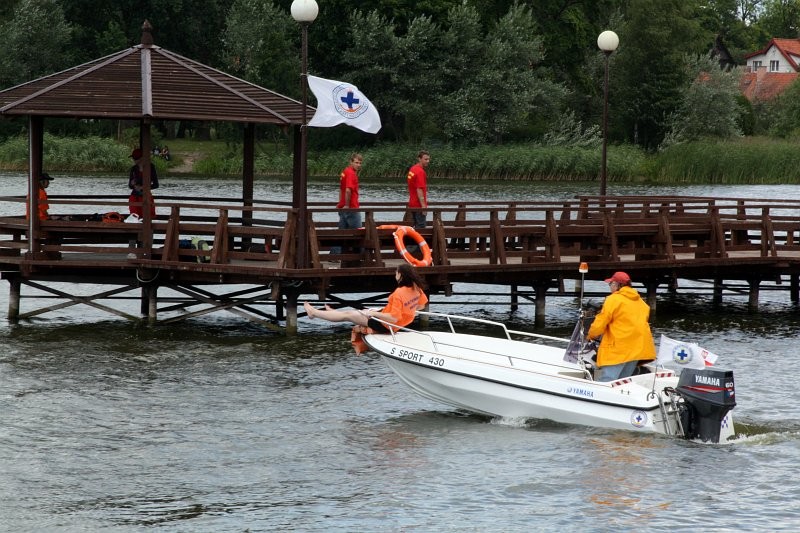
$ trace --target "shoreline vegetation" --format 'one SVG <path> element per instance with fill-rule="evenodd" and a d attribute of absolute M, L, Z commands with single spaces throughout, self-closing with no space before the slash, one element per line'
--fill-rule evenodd
<path fill-rule="evenodd" d="M 747 137 L 728 141 L 706 140 L 674 145 L 660 152 L 651 154 L 629 145 L 608 145 L 608 182 L 631 182 L 665 184 L 800 184 L 800 166 L 793 162 L 798 143 L 759 137 Z M 525 144 L 458 147 L 444 145 L 426 147 L 432 154 L 431 176 L 442 179 L 519 180 L 544 181 L 590 181 L 598 178 L 601 161 L 601 147 L 546 146 L 531 143 Z M 107 138 L 96 137 L 66 138 L 45 134 L 44 168 L 48 172 L 123 173 L 130 168 L 130 147 Z M 169 163 L 159 157 L 152 157 L 160 175 L 184 175 L 232 178 L 242 176 L 241 145 L 217 141 L 200 141 L 176 139 L 167 142 L 172 157 Z M 413 163 L 419 148 L 408 144 L 386 143 L 356 150 L 365 156 L 361 177 L 366 180 L 397 179 Z M 257 142 L 255 170 L 257 176 L 288 176 L 292 170 L 292 153 L 288 146 Z M 351 155 L 345 150 L 327 151 L 310 148 L 308 156 L 309 176 L 337 176 Z M 14 137 L 0 144 L 0 169 L 8 171 L 25 171 L 28 163 L 28 137 Z"/>

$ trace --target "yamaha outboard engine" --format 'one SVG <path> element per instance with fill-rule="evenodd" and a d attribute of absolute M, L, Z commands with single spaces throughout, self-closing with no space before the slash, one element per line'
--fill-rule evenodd
<path fill-rule="evenodd" d="M 735 398 L 733 371 L 706 369 L 691 369 L 687 368 L 682 370 L 679 380 L 677 391 L 684 400 L 684 406 L 681 412 L 681 419 L 686 439 L 700 439 L 705 442 L 709 441 L 719 443 L 721 423 L 728 412 L 736 405 Z"/>

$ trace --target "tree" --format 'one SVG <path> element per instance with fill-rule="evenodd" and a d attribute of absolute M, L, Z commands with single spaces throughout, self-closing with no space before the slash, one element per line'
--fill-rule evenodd
<path fill-rule="evenodd" d="M 364 92 L 380 111 L 383 125 L 381 135 L 398 136 L 404 126 L 404 117 L 403 104 L 406 99 L 396 87 L 396 82 L 401 75 L 396 68 L 401 60 L 395 25 L 376 11 L 364 12 L 357 10 L 349 16 L 349 26 L 358 29 L 351 32 L 351 45 L 343 52 L 342 57 L 346 69 L 341 79 L 350 80 Z"/>
<path fill-rule="evenodd" d="M 60 4 L 55 0 L 20 0 L 13 12 L 12 17 L 4 23 L 0 24 L 0 48 L 3 52 L 0 56 L 0 87 L 4 88 L 70 67 L 69 44 L 72 28 L 65 20 Z"/>
<path fill-rule="evenodd" d="M 249 81 L 283 94 L 299 96 L 300 83 L 299 79 L 300 61 L 297 45 L 297 25 L 286 11 L 275 6 L 271 0 L 235 0 L 228 14 L 222 37 L 227 68 L 237 75 Z"/>
<path fill-rule="evenodd" d="M 234 0 L 112 0 L 62 1 L 66 18 L 76 28 L 74 46 L 78 61 L 85 62 L 107 53 L 102 47 L 108 46 L 110 34 L 100 37 L 104 32 L 112 31 L 114 35 L 113 43 L 117 43 L 119 36 L 113 26 L 118 27 L 126 38 L 126 43 L 120 49 L 140 43 L 142 23 L 148 19 L 153 27 L 153 33 L 156 44 L 197 61 L 213 66 L 219 66 L 222 61 L 220 34 L 224 28 L 222 22 Z"/>
<path fill-rule="evenodd" d="M 699 26 L 697 19 L 698 2 L 691 0 L 631 0 L 624 25 L 620 30 L 620 47 L 612 57 L 610 103 L 615 112 L 610 115 L 616 136 L 652 150 L 660 145 L 669 126 L 668 119 L 680 105 L 683 89 L 689 81 L 684 65 L 684 54 L 706 53 L 713 37 Z"/>
<path fill-rule="evenodd" d="M 759 18 L 758 25 L 769 37 L 788 38 L 795 38 L 800 37 L 800 0 L 765 0 L 763 12 Z"/>
<path fill-rule="evenodd" d="M 795 138 L 800 137 L 800 84 L 796 79 L 782 94 L 766 105 L 763 113 L 767 123 L 769 135 L 785 138 L 791 137 Z"/>
<path fill-rule="evenodd" d="M 549 79 L 548 71 L 541 67 L 544 55 L 541 37 L 537 34 L 533 15 L 527 7 L 515 4 L 509 10 L 488 33 L 481 46 L 476 49 L 479 54 L 474 62 L 475 71 L 461 80 L 464 86 L 450 95 L 446 95 L 446 100 L 452 100 L 456 108 L 441 117 L 445 134 L 454 140 L 485 141 L 499 142 L 513 130 L 525 126 L 534 117 L 553 117 L 562 102 L 566 91 L 562 86 Z M 477 131 L 459 130 L 470 124 L 477 127 Z M 472 113 L 472 121 L 463 121 L 465 112 Z M 451 123 L 461 114 L 461 123 Z M 449 52 L 456 55 L 460 50 L 454 49 Z"/>
<path fill-rule="evenodd" d="M 680 104 L 669 121 L 670 129 L 661 147 L 676 143 L 697 140 L 704 137 L 713 137 L 725 139 L 742 135 L 740 124 L 741 111 L 737 100 L 740 94 L 739 83 L 740 73 L 738 69 L 728 70 L 721 69 L 716 59 L 711 54 L 701 56 L 686 56 L 686 67 L 688 75 L 692 80 L 683 92 Z"/>

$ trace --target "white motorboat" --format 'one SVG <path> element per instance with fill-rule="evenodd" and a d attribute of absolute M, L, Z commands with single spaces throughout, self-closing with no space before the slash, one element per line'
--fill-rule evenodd
<path fill-rule="evenodd" d="M 390 334 L 369 334 L 364 338 L 369 347 L 377 352 L 402 381 L 423 397 L 461 409 L 489 416 L 547 419 L 563 423 L 660 433 L 713 442 L 724 442 L 735 435 L 731 410 L 735 405 L 733 371 L 713 369 L 683 369 L 679 377 L 674 370 L 648 365 L 645 373 L 608 382 L 594 381 L 588 363 L 581 357 L 569 357 L 567 345 L 571 340 L 510 330 L 503 324 L 469 317 L 419 312 L 447 322 L 449 331 L 420 331 L 404 328 Z M 456 325 L 464 322 L 498 327 L 499 337 L 456 332 Z M 564 343 L 561 347 L 550 346 L 554 343 Z"/>

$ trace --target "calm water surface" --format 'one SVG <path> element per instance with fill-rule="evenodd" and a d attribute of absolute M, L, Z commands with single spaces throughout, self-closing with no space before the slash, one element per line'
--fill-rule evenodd
<path fill-rule="evenodd" d="M 748 314 L 745 299 L 728 298 L 717 311 L 704 298 L 686 295 L 660 300 L 653 333 L 695 341 L 721 356 L 718 365 L 735 370 L 738 404 L 734 412 L 740 436 L 730 445 L 704 445 L 663 437 L 555 424 L 547 421 L 495 420 L 461 413 L 413 395 L 373 354 L 353 355 L 346 327 L 303 320 L 299 337 L 289 339 L 222 313 L 177 325 L 149 328 L 115 319 L 89 308 L 71 307 L 11 327 L 4 322 L 9 286 L 0 282 L 0 530 L 5 531 L 477 531 L 797 531 L 800 527 L 800 484 L 796 481 L 800 456 L 800 408 L 794 371 L 800 327 L 797 309 L 782 292 L 762 294 L 762 314 Z M 432 194 L 454 198 L 566 198 L 585 190 L 586 185 L 467 183 L 432 186 Z M 631 187 L 614 192 L 796 198 L 797 187 Z M 459 310 L 470 315 L 510 322 L 515 329 L 530 329 L 530 307 L 513 313 L 487 299 Z M 578 303 L 554 298 L 548 305 L 547 334 L 569 335 Z M 166 179 L 164 195 L 189 190 L 214 196 L 235 194 L 236 183 Z M 83 178 L 57 176 L 50 193 L 89 190 Z M 366 183 L 363 191 L 377 199 L 402 197 L 402 189 Z M 21 194 L 25 185 L 14 176 L 0 176 L 0 194 Z M 258 183 L 256 191 L 289 198 L 288 184 Z M 310 197 L 321 200 L 330 198 L 330 183 L 311 183 Z M 125 182 L 118 178 L 95 178 L 110 190 Z"/>

